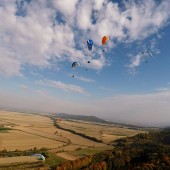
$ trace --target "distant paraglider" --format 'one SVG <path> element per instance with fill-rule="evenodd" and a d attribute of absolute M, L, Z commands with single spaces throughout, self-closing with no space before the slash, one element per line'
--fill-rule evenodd
<path fill-rule="evenodd" d="M 104 46 L 107 42 L 109 39 L 109 37 L 107 36 L 103 36 L 102 41 L 102 45 Z"/>
<path fill-rule="evenodd" d="M 152 53 L 146 50 L 146 51 L 141 52 L 141 55 L 146 59 L 148 60 L 145 60 L 145 63 L 148 63 L 149 62 L 149 58 L 152 57 Z"/>
<path fill-rule="evenodd" d="M 73 62 L 72 65 L 72 69 L 74 69 L 78 66 L 79 66 L 81 65 L 77 62 Z M 71 76 L 74 77 L 74 75 Z"/>
<path fill-rule="evenodd" d="M 148 51 L 143 51 L 142 54 L 145 55 L 150 55 L 148 56 L 152 57 L 152 54 Z"/>
<path fill-rule="evenodd" d="M 144 51 L 140 54 L 146 57 L 149 57 L 147 56 L 152 57 L 152 54 L 148 51 Z M 150 61 L 146 60 L 145 63 L 148 63 Z"/>
<path fill-rule="evenodd" d="M 91 51 L 93 46 L 93 42 L 90 38 L 87 42 L 87 46 L 89 51 Z"/>
<path fill-rule="evenodd" d="M 81 65 L 77 62 L 73 62 L 72 65 L 73 70 L 74 69 L 78 66 L 79 66 Z"/>

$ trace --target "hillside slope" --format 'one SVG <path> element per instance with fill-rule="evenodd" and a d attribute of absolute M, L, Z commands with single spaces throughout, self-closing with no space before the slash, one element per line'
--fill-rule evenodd
<path fill-rule="evenodd" d="M 112 143 L 112 145 L 116 146 L 115 149 L 97 154 L 93 156 L 86 156 L 83 158 L 73 161 L 69 161 L 56 167 L 57 170 L 61 170 L 64 166 L 66 170 L 76 169 L 89 170 L 101 170 L 99 169 L 106 170 L 110 170 L 114 169 L 119 170 L 158 170 L 169 170 L 170 168 L 170 130 L 163 130 L 163 131 L 151 133 L 141 134 L 135 135 L 137 136 L 117 140 Z"/>

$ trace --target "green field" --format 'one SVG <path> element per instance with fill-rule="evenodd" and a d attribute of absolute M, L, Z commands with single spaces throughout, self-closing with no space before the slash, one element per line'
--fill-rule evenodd
<path fill-rule="evenodd" d="M 49 156 L 50 157 L 46 158 L 45 162 L 49 167 L 53 167 L 60 164 L 61 163 L 62 163 L 66 160 L 62 158 L 55 155 L 56 154 L 49 153 L 48 157 Z"/>
<path fill-rule="evenodd" d="M 13 129 L 5 127 L 0 127 L 0 133 L 7 133 L 11 130 Z"/>
<path fill-rule="evenodd" d="M 84 157 L 86 155 L 94 155 L 94 154 L 102 152 L 102 151 L 106 149 L 98 148 L 85 148 L 81 149 L 82 148 L 78 149 L 77 150 L 68 152 L 68 154 L 73 155 L 79 157 Z"/>

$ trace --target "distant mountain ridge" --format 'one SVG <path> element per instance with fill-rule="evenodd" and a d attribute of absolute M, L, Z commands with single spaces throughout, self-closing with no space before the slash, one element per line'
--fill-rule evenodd
<path fill-rule="evenodd" d="M 95 116 L 91 116 L 79 115 L 75 115 L 63 113 L 59 113 L 55 114 L 52 115 L 55 115 L 56 118 L 70 119 L 74 119 L 79 120 L 92 122 L 105 123 L 110 123 L 108 121 L 101 119 Z"/>
<path fill-rule="evenodd" d="M 75 120 L 86 121 L 95 123 L 99 123 L 108 124 L 120 127 L 126 126 L 127 127 L 135 129 L 139 129 L 142 128 L 142 129 L 144 128 L 136 125 L 127 124 L 123 123 L 119 123 L 111 121 L 109 121 L 99 118 L 95 116 L 80 115 L 76 115 L 63 113 L 49 113 L 51 114 L 47 114 L 51 116 L 49 117 L 56 118 L 70 119 Z"/>

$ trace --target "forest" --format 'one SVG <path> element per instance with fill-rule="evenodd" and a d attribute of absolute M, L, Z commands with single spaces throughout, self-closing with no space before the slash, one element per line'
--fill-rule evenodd
<path fill-rule="evenodd" d="M 85 170 L 169 170 L 170 168 L 170 129 L 166 129 L 156 132 L 151 132 L 137 135 L 133 137 L 124 138 L 116 140 L 111 143 L 115 149 L 106 151 L 96 154 L 92 156 L 86 156 L 82 158 L 78 159 L 74 161 L 68 161 L 57 166 L 53 169 L 60 170 L 80 170 L 78 169 Z"/>

